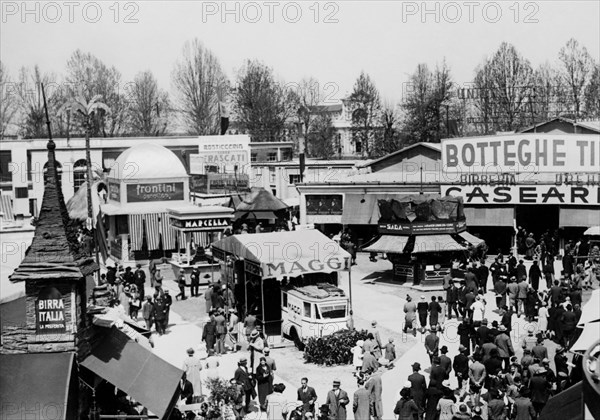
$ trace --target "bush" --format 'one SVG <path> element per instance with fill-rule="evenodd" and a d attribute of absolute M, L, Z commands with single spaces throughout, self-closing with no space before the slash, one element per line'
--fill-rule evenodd
<path fill-rule="evenodd" d="M 307 362 L 327 366 L 348 364 L 352 362 L 353 358 L 351 350 L 356 344 L 357 340 L 366 340 L 368 332 L 364 330 L 349 330 L 345 329 L 334 333 L 334 334 L 318 338 L 314 337 L 309 338 L 306 344 L 304 352 L 304 358 Z"/>

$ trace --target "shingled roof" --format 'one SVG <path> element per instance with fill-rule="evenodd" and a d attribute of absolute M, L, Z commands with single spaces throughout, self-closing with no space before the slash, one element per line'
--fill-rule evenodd
<path fill-rule="evenodd" d="M 56 169 L 55 144 L 51 139 L 48 143 L 48 163 L 42 205 L 31 246 L 27 249 L 25 257 L 19 266 L 9 278 L 13 282 L 29 280 L 55 280 L 60 279 L 76 281 L 99 269 L 94 261 L 83 249 L 78 241 L 74 222 L 69 218 Z"/>

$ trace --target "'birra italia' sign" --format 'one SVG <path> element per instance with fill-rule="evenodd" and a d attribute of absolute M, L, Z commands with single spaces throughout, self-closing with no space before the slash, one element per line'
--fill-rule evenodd
<path fill-rule="evenodd" d="M 55 287 L 46 287 L 40 291 L 35 307 L 36 307 L 36 330 L 37 334 L 60 334 L 66 332 L 66 325 L 64 300 L 60 292 Z"/>

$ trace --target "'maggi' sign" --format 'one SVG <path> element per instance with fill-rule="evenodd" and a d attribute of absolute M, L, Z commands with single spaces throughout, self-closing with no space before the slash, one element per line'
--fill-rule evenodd
<path fill-rule="evenodd" d="M 338 271 L 347 269 L 348 260 L 335 256 L 333 256 L 324 261 L 321 261 L 317 259 L 309 260 L 287 261 L 279 261 L 272 263 L 267 263 L 263 264 L 262 271 L 265 278 L 278 277 L 284 276 L 295 277 L 305 273 L 327 272 Z"/>
<path fill-rule="evenodd" d="M 36 330 L 37 334 L 57 334 L 66 333 L 65 305 L 62 295 L 55 287 L 46 287 L 40 291 L 35 307 L 36 307 Z"/>
<path fill-rule="evenodd" d="M 159 201 L 184 200 L 184 182 L 164 182 L 162 183 L 147 183 L 131 184 L 127 185 L 127 202 L 146 202 Z"/>
<path fill-rule="evenodd" d="M 491 169 L 497 172 L 527 171 L 534 172 L 563 172 L 573 169 L 582 172 L 596 172 L 600 162 L 600 136 L 596 135 L 563 134 L 559 135 L 551 134 L 519 134 L 515 135 L 472 138 L 446 139 L 442 143 L 442 160 L 444 171 L 455 173 L 465 172 L 472 173 L 484 173 Z"/>

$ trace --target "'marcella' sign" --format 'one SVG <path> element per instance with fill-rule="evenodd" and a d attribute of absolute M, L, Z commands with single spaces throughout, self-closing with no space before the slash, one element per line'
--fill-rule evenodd
<path fill-rule="evenodd" d="M 600 135 L 564 134 L 534 134 L 519 134 L 500 136 L 448 139 L 442 141 L 442 160 L 444 171 L 455 173 L 465 172 L 472 173 L 528 171 L 535 172 L 597 172 L 600 165 Z"/>

